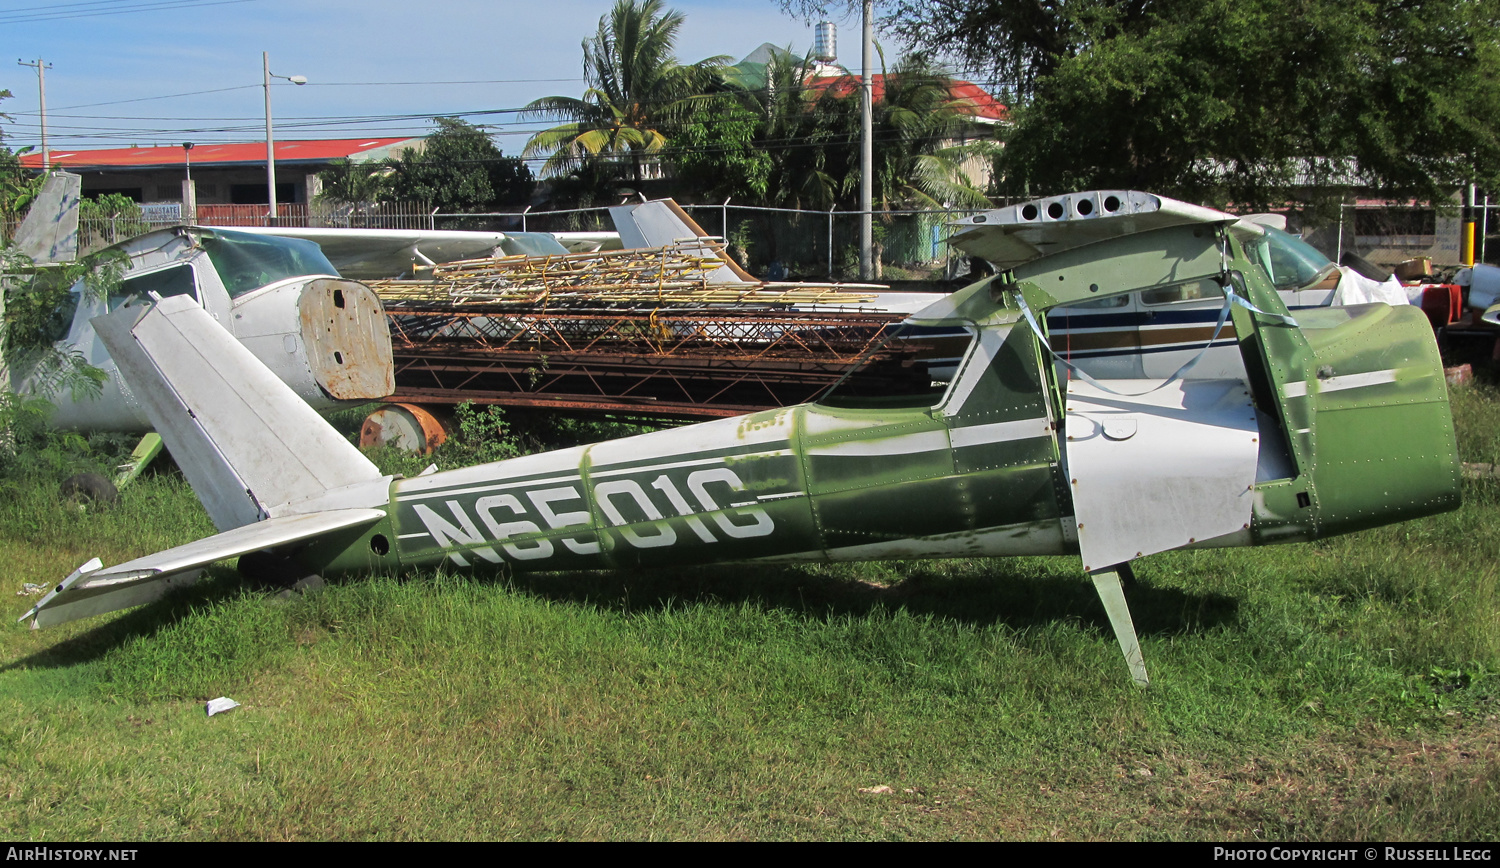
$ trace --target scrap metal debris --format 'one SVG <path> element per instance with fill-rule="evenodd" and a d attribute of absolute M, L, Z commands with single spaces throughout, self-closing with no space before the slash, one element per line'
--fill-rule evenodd
<path fill-rule="evenodd" d="M 207 716 L 211 717 L 217 714 L 229 711 L 240 706 L 239 703 L 227 697 L 220 697 L 206 702 L 205 709 Z"/>

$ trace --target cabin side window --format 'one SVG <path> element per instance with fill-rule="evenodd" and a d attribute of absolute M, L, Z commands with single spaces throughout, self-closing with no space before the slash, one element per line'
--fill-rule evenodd
<path fill-rule="evenodd" d="M 1128 306 L 1130 298 L 1128 293 L 1122 293 L 1074 303 L 1052 309 L 1048 314 L 1063 313 L 1074 310 L 1087 310 L 1110 309 Z"/>
<path fill-rule="evenodd" d="M 942 401 L 963 359 L 970 350 L 975 337 L 964 328 L 935 328 L 902 326 L 866 353 L 858 366 L 817 399 L 817 403 L 829 407 L 852 409 L 932 408 Z"/>
<path fill-rule="evenodd" d="M 1202 279 L 1143 291 L 1139 294 L 1141 302 L 1146 305 L 1159 305 L 1208 300 L 1219 300 L 1223 298 L 1223 291 L 1217 282 L 1211 279 Z"/>
<path fill-rule="evenodd" d="M 151 292 L 163 298 L 179 295 L 188 295 L 196 301 L 201 301 L 197 289 L 196 279 L 191 265 L 183 264 L 146 274 L 127 278 L 122 280 L 118 289 L 110 294 L 108 300 L 108 309 L 113 312 L 127 299 L 133 296 L 148 298 Z"/>
<path fill-rule="evenodd" d="M 209 259 L 231 298 L 235 298 L 275 282 L 289 278 L 313 275 L 338 275 L 337 271 L 315 243 L 300 239 L 256 235 L 222 230 L 201 235 L 199 243 L 207 251 Z"/>

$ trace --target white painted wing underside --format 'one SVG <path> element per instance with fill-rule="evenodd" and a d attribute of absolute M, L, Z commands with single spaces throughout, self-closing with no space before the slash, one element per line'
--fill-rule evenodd
<path fill-rule="evenodd" d="M 1012 268 L 1031 260 L 1111 238 L 1187 223 L 1234 223 L 1238 218 L 1226 213 L 1161 196 L 1136 191 L 1106 190 L 1081 192 L 1035 200 L 990 211 L 950 223 L 954 234 L 947 241 L 966 253 L 983 258 L 1001 269 Z M 1119 204 L 1115 211 L 1106 211 L 1105 202 L 1112 200 Z"/>
<path fill-rule="evenodd" d="M 1240 380 L 1179 381 L 1140 398 L 1116 396 L 1074 379 L 1067 386 L 1066 448 L 1081 554 L 1086 570 L 1093 571 L 1154 553 L 1177 548 L 1244 530 L 1250 524 L 1259 442 L 1257 419 L 1246 385 Z M 1160 384 L 1159 380 L 1113 380 L 1107 385 L 1121 392 L 1141 392 Z"/>
<path fill-rule="evenodd" d="M 385 517 L 383 509 L 347 509 L 269 519 L 101 570 L 96 559 L 60 583 L 20 619 L 33 618 L 33 627 L 42 627 L 151 602 L 176 584 L 173 580 L 214 562 L 252 552 L 298 542 L 334 531 L 372 524 Z"/>

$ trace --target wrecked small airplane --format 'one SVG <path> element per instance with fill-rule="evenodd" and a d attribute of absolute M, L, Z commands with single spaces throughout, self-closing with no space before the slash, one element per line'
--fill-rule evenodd
<path fill-rule="evenodd" d="M 105 371 L 108 377 L 100 395 L 75 400 L 59 395 L 51 424 L 66 428 L 143 432 L 154 428 L 139 398 L 119 375 L 117 364 L 94 330 L 93 320 L 124 305 L 128 299 L 183 297 L 199 306 L 311 406 L 322 411 L 390 395 L 394 384 L 393 355 L 383 307 L 374 292 L 362 283 L 341 278 L 314 243 L 292 239 L 259 236 L 208 227 L 178 227 L 150 232 L 115 246 L 129 257 L 130 266 L 119 286 L 103 298 L 91 297 L 78 285 L 58 317 L 57 345 L 79 349 L 90 364 Z"/>
<path fill-rule="evenodd" d="M 610 232 L 511 232 L 464 230 L 357 228 L 278 226 L 274 227 L 237 227 L 235 231 L 258 235 L 300 239 L 317 243 L 341 275 L 355 279 L 395 278 L 412 273 L 415 268 L 466 259 L 524 255 L 551 255 L 619 248 L 619 234 Z"/>
<path fill-rule="evenodd" d="M 1135 683 L 1149 681 L 1121 584 L 1133 560 L 1166 550 L 1307 541 L 1452 509 L 1459 505 L 1460 474 L 1442 367 L 1428 322 L 1418 308 L 1371 304 L 1303 312 L 1293 321 L 1262 265 L 1248 254 L 1232 215 L 1135 191 L 1097 191 L 1043 199 L 978 215 L 957 223 L 955 239 L 1000 262 L 1000 273 L 935 301 L 908 319 L 910 326 L 963 330 L 969 344 L 952 376 L 939 381 L 920 366 L 858 371 L 816 402 L 408 479 L 385 476 L 186 296 L 123 305 L 95 326 L 221 533 L 106 569 L 96 558 L 69 576 L 23 617 L 39 627 L 146 602 L 199 567 L 238 556 L 282 563 L 286 576 L 448 566 L 524 571 L 755 562 L 1076 554 L 1098 591 Z M 1047 310 L 1125 293 L 1185 287 L 1221 298 L 1218 329 L 1232 320 L 1246 375 L 1237 378 L 1061 379 L 1045 329 Z"/>
<path fill-rule="evenodd" d="M 65 428 L 145 433 L 153 427 L 137 398 L 119 376 L 115 363 L 95 333 L 91 320 L 121 307 L 129 298 L 187 297 L 200 306 L 308 403 L 321 411 L 387 396 L 394 387 L 393 356 L 381 300 L 365 285 L 342 278 L 315 244 L 294 239 L 267 237 L 208 227 L 177 227 L 149 232 L 113 246 L 129 261 L 121 283 L 103 298 L 92 296 L 79 281 L 52 320 L 56 331 L 48 336 L 60 350 L 78 350 L 85 362 L 104 371 L 107 378 L 98 396 L 56 395 L 52 424 Z M 39 264 L 69 261 L 76 257 L 78 176 L 55 172 L 49 177 L 17 235 L 17 246 Z M 28 388 L 28 371 L 11 371 L 21 390 Z"/>

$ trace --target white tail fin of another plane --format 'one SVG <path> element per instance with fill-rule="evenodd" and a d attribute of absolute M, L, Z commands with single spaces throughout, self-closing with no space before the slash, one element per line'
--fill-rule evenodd
<path fill-rule="evenodd" d="M 14 238 L 14 247 L 38 265 L 71 262 L 77 258 L 81 179 L 79 175 L 63 172 L 55 172 L 47 176 L 42 188 L 32 203 Z"/>
<path fill-rule="evenodd" d="M 721 284 L 760 283 L 728 256 L 724 243 L 709 236 L 683 209 L 669 198 L 636 204 L 611 207 L 610 212 L 624 248 L 652 248 L 678 245 L 687 252 L 706 257 L 719 257 L 725 264 L 710 274 L 709 283 Z M 691 239 L 704 239 L 693 243 Z"/>

